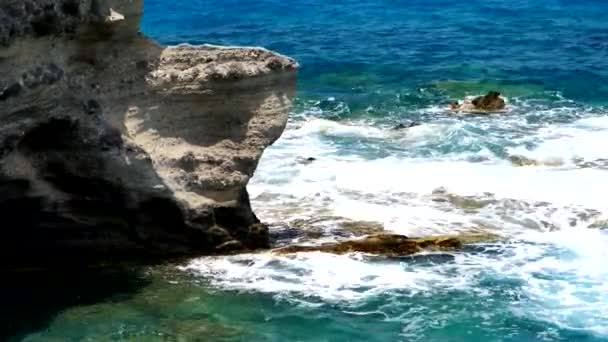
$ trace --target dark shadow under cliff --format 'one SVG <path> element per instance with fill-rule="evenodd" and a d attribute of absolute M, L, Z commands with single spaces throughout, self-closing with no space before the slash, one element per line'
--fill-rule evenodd
<path fill-rule="evenodd" d="M 0 289 L 0 340 L 5 341 L 20 341 L 29 334 L 46 329 L 58 313 L 65 309 L 76 306 L 89 305 L 102 302 L 117 301 L 127 299 L 149 283 L 141 274 L 141 266 L 122 266 L 113 268 L 67 269 L 27 270 L 0 271 L 1 282 Z"/>

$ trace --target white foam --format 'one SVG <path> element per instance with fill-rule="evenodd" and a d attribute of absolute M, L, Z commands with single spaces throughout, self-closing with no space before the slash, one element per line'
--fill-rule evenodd
<path fill-rule="evenodd" d="M 521 147 L 510 149 L 510 154 L 521 155 L 534 159 L 542 161 L 560 160 L 566 163 L 570 162 L 574 159 L 583 159 L 589 161 L 608 158 L 608 153 L 604 147 L 608 140 L 608 116 L 604 117 L 598 117 L 581 119 L 569 125 L 559 126 L 551 126 L 541 129 L 536 138 L 542 142 L 537 147 L 531 150 Z"/>
<path fill-rule="evenodd" d="M 530 298 L 523 314 L 555 324 L 563 328 L 578 330 L 587 330 L 608 337 L 608 269 L 604 266 L 608 257 L 608 234 L 599 230 L 579 229 L 564 229 L 560 231 L 548 233 L 530 233 L 527 238 L 538 243 L 550 244 L 552 248 L 557 248 L 560 252 L 549 254 L 544 250 L 540 257 L 529 254 L 528 250 L 519 250 L 517 254 L 519 259 L 524 260 L 515 267 L 508 268 L 506 275 L 525 280 L 524 293 Z M 499 265 L 493 264 L 494 269 L 505 271 Z M 514 261 L 506 260 L 503 264 Z"/>
<path fill-rule="evenodd" d="M 334 255 L 322 253 L 301 253 L 288 256 L 279 256 L 268 254 L 255 254 L 224 257 L 208 257 L 194 260 L 180 269 L 205 278 L 214 286 L 224 289 L 268 293 L 284 300 L 290 300 L 305 305 L 315 305 L 319 301 L 340 303 L 345 307 L 350 307 L 354 313 L 366 314 L 355 310 L 361 303 L 390 294 L 399 295 L 397 301 L 407 300 L 402 297 L 428 296 L 448 290 L 471 294 L 478 293 L 488 295 L 483 280 L 506 281 L 514 286 L 510 291 L 518 293 L 519 300 L 510 304 L 514 314 L 548 322 L 562 328 L 590 331 L 608 337 L 608 270 L 604 266 L 608 253 L 604 247 L 608 242 L 608 235 L 599 231 L 573 229 L 550 233 L 531 233 L 522 237 L 526 242 L 503 246 L 507 251 L 497 257 L 490 254 L 454 254 L 454 260 L 421 266 L 414 263 L 391 261 L 371 261 L 358 254 L 344 255 Z M 378 310 L 390 320 L 401 320 L 403 315 L 392 315 Z M 397 304 L 385 303 L 381 306 Z"/>
<path fill-rule="evenodd" d="M 283 295 L 292 294 L 300 296 L 321 298 L 327 301 L 344 301 L 348 302 L 368 299 L 391 290 L 408 289 L 412 294 L 427 290 L 433 286 L 453 287 L 459 285 L 441 274 L 420 269 L 415 269 L 399 263 L 371 263 L 364 260 L 361 255 L 356 254 L 344 256 L 315 252 L 295 254 L 291 256 L 279 256 L 268 254 L 246 255 L 218 258 L 199 258 L 180 268 L 209 278 L 213 285 L 226 289 L 258 291 Z"/>
<path fill-rule="evenodd" d="M 507 162 L 490 158 L 487 150 L 476 155 L 488 155 L 488 162 L 469 163 L 462 155 L 412 159 L 399 156 L 371 160 L 338 150 L 326 134 L 343 135 L 398 140 L 405 145 L 415 146 L 449 133 L 462 129 L 463 123 L 448 123 L 427 124 L 406 130 L 405 134 L 371 127 L 362 122 L 345 124 L 321 119 L 307 120 L 299 129 L 288 131 L 278 143 L 267 151 L 249 187 L 255 209 L 265 221 L 285 221 L 300 216 L 304 218 L 319 215 L 342 216 L 357 220 L 377 221 L 383 223 L 387 229 L 413 236 L 450 233 L 476 226 L 481 221 L 503 228 L 507 234 L 515 234 L 520 227 L 541 226 L 541 221 L 546 221 L 558 228 L 571 225 L 570 219 L 574 214 L 572 208 L 593 208 L 604 212 L 608 206 L 604 198 L 608 190 L 606 171 L 597 169 L 561 169 L 553 167 L 514 167 Z M 478 196 L 488 192 L 494 194 L 497 199 L 513 199 L 529 203 L 549 202 L 553 212 L 537 214 L 511 211 L 512 222 L 517 221 L 517 217 L 524 218 L 534 224 L 505 222 L 505 215 L 489 210 L 481 211 L 476 215 L 469 212 L 451 210 L 432 201 L 431 193 L 440 186 L 457 195 Z M 552 131 L 576 129 L 580 126 L 589 126 L 603 134 L 604 119 L 585 119 L 570 125 L 552 127 Z M 313 163 L 304 166 L 296 162 L 297 157 L 317 157 Z M 292 206 L 286 218 L 285 206 Z M 541 131 L 540 135 L 548 135 Z"/>
<path fill-rule="evenodd" d="M 608 268 L 603 266 L 608 258 L 608 235 L 598 230 L 585 229 L 591 222 L 608 215 L 606 170 L 543 166 L 515 167 L 483 150 L 486 162 L 468 162 L 466 151 L 459 155 L 433 155 L 427 158 L 405 158 L 400 155 L 376 159 L 339 150 L 333 143 L 333 137 L 349 137 L 379 140 L 414 148 L 461 133 L 467 123 L 449 120 L 423 125 L 398 132 L 372 127 L 363 122 L 341 123 L 319 119 L 305 121 L 298 130 L 289 130 L 275 146 L 268 150 L 250 186 L 254 207 L 263 220 L 286 221 L 298 216 L 331 215 L 382 222 L 387 229 L 411 236 L 455 233 L 477 226 L 493 227 L 505 236 L 520 241 L 500 247 L 509 251 L 497 257 L 488 254 L 456 254 L 453 261 L 422 267 L 396 262 L 371 262 L 356 254 L 339 256 L 317 253 L 277 256 L 265 254 L 199 259 L 182 268 L 208 278 L 216 286 L 229 289 L 265 292 L 288 298 L 316 297 L 326 301 L 360 301 L 393 291 L 404 291 L 412 295 L 433 293 L 445 288 L 483 291 L 478 281 L 489 276 L 522 284 L 514 289 L 522 299 L 513 304 L 513 312 L 534 319 L 540 319 L 562 328 L 588 331 L 608 337 Z M 606 158 L 603 147 L 608 140 L 608 116 L 582 119 L 567 125 L 549 125 L 512 140 L 519 144 L 535 141 L 534 149 L 514 148 L 508 152 L 540 160 L 581 158 L 591 160 Z M 490 192 L 497 201 L 486 207 L 470 210 L 455 207 L 450 203 L 433 201 L 432 191 L 441 187 L 458 196 L 480 196 Z M 483 118 L 474 123 L 485 130 L 497 125 L 502 129 L 525 124 L 522 118 L 514 117 L 496 122 Z M 482 134 L 473 133 L 460 136 L 462 145 L 489 138 Z M 307 166 L 293 162 L 297 156 L 312 156 L 318 159 Z M 597 209 L 598 217 L 584 218 L 587 209 Z M 285 214 L 285 206 L 291 206 L 289 213 Z"/>

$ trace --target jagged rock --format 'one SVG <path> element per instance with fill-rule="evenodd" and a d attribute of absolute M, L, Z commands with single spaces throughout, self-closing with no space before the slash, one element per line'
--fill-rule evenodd
<path fill-rule="evenodd" d="M 411 239 L 403 235 L 387 234 L 378 234 L 369 236 L 363 239 L 341 242 L 307 246 L 303 245 L 297 245 L 276 249 L 272 252 L 279 254 L 287 254 L 303 252 L 322 252 L 340 254 L 358 252 L 388 256 L 401 256 L 414 254 L 425 250 L 436 251 L 456 250 L 461 248 L 465 244 L 494 240 L 497 237 L 486 234 L 478 234 L 466 236 L 446 237 L 434 237 L 418 239 Z"/>
<path fill-rule="evenodd" d="M 0 5 L 0 215 L 3 221 L 0 248 L 6 262 L 27 259 L 44 262 L 51 257 L 62 257 L 77 261 L 89 258 L 188 253 L 215 253 L 220 249 L 234 249 L 239 242 L 245 249 L 268 248 L 268 232 L 252 212 L 245 187 L 253 173 L 264 149 L 282 135 L 294 91 L 297 63 L 291 59 L 260 48 L 230 48 L 184 45 L 164 48 L 138 33 L 143 0 L 3 0 Z"/>
<path fill-rule="evenodd" d="M 505 100 L 501 97 L 499 92 L 494 91 L 490 91 L 485 95 L 476 97 L 472 99 L 465 99 L 462 103 L 457 101 L 450 103 L 449 107 L 451 111 L 458 112 L 483 112 L 485 113 L 495 111 L 499 111 L 505 109 L 506 105 Z"/>
<path fill-rule="evenodd" d="M 491 111 L 495 111 L 504 109 L 506 105 L 504 99 L 500 98 L 500 93 L 495 91 L 491 91 L 484 96 L 479 96 L 472 100 L 472 104 L 474 105 L 477 110 Z"/>

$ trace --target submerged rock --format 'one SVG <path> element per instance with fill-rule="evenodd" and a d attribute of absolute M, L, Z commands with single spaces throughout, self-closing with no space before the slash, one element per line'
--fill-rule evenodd
<path fill-rule="evenodd" d="M 529 158 L 519 155 L 512 155 L 507 158 L 514 166 L 544 166 L 555 167 L 568 166 L 580 168 L 608 169 L 608 160 L 604 159 L 589 160 L 575 159 L 569 160 L 565 160 L 558 158 L 553 158 L 541 160 L 533 159 Z"/>
<path fill-rule="evenodd" d="M 577 161 L 576 165 L 580 168 L 586 168 L 605 169 L 603 170 L 608 169 L 608 159 L 599 159 L 591 161 L 587 161 L 581 160 L 582 161 Z"/>
<path fill-rule="evenodd" d="M 305 158 L 303 157 L 298 157 L 297 159 L 296 157 L 296 162 L 303 165 L 308 165 L 312 163 L 317 160 L 316 158 L 312 157 Z"/>
<path fill-rule="evenodd" d="M 535 166 L 539 165 L 539 162 L 535 160 L 523 156 L 517 155 L 512 155 L 508 157 L 508 160 L 515 166 Z"/>
<path fill-rule="evenodd" d="M 370 221 L 345 221 L 338 223 L 337 233 L 346 236 L 352 236 L 356 237 L 360 236 L 378 234 L 384 232 L 384 226 L 382 223 Z"/>
<path fill-rule="evenodd" d="M 608 229 L 608 220 L 599 220 L 589 225 L 588 228 L 593 229 Z"/>
<path fill-rule="evenodd" d="M 294 91 L 297 63 L 291 59 L 261 48 L 230 48 L 182 45 L 171 47 L 162 47 L 138 33 L 143 0 L 119 1 L 6 0 L 0 6 L 0 127 L 0 214 L 3 220 L 0 250 L 7 262 L 26 259 L 43 263 L 53 256 L 76 262 L 88 258 L 191 253 L 211 253 L 238 248 L 254 249 L 268 247 L 268 232 L 252 212 L 246 188 L 264 149 L 278 138 L 284 129 Z"/>
<path fill-rule="evenodd" d="M 528 158 L 524 156 L 518 155 L 512 155 L 508 157 L 508 158 L 511 163 L 515 166 L 547 166 L 556 167 L 564 165 L 564 161 L 560 159 L 539 160 Z"/>
<path fill-rule="evenodd" d="M 305 219 L 298 219 L 294 220 L 289 223 L 289 229 L 282 229 L 281 234 L 292 240 L 297 239 L 299 242 L 310 241 L 326 238 L 350 238 L 381 233 L 385 230 L 382 223 L 370 221 L 361 221 L 351 220 L 343 217 L 335 216 L 320 216 L 315 218 Z"/>
<path fill-rule="evenodd" d="M 417 122 L 409 122 L 411 123 L 403 124 L 405 123 L 400 123 L 393 127 L 392 130 L 402 130 L 404 129 L 416 127 L 422 125 L 421 123 Z"/>
<path fill-rule="evenodd" d="M 468 244 L 494 240 L 496 237 L 492 235 L 486 234 L 467 235 L 451 237 L 447 236 L 412 239 L 402 235 L 390 234 L 379 234 L 366 237 L 362 239 L 311 246 L 297 245 L 276 249 L 272 252 L 279 254 L 287 254 L 303 252 L 322 252 L 340 254 L 358 252 L 388 256 L 401 256 L 414 254 L 425 250 L 432 251 L 445 251 L 456 250 L 462 248 L 464 244 Z"/>
<path fill-rule="evenodd" d="M 463 196 L 447 192 L 447 190 L 440 188 L 433 191 L 433 195 L 432 200 L 435 202 L 446 202 L 451 204 L 455 207 L 460 209 L 469 210 L 474 210 L 481 209 L 490 205 L 498 203 L 492 194 L 486 194 L 482 197 L 478 196 Z"/>

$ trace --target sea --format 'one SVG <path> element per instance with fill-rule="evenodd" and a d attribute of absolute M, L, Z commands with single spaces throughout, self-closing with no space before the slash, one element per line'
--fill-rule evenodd
<path fill-rule="evenodd" d="M 593 0 L 177 0 L 146 0 L 142 31 L 165 45 L 177 43 L 260 46 L 294 57 L 301 65 L 297 94 L 285 133 L 266 151 L 248 188 L 257 217 L 270 225 L 275 245 L 328 242 L 344 236 L 343 222 L 359 225 L 381 224 L 386 232 L 418 237 L 482 233 L 494 236 L 456 251 L 421 253 L 413 256 L 389 257 L 356 253 L 336 255 L 317 252 L 280 255 L 261 253 L 191 259 L 137 269 L 138 275 L 114 270 L 73 274 L 34 275 L 14 286 L 13 306 L 2 310 L 9 341 L 302 341 L 310 342 L 383 341 L 457 342 L 608 341 L 608 21 L 608 1 Z M 506 111 L 485 115 L 454 114 L 447 110 L 448 103 L 492 91 L 499 91 L 507 101 Z M 39 285 L 25 297 L 21 288 Z M 414 127 L 394 130 L 400 124 Z"/>

